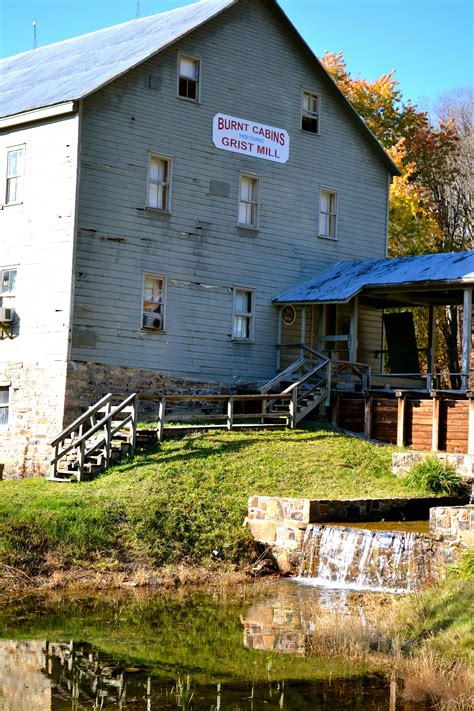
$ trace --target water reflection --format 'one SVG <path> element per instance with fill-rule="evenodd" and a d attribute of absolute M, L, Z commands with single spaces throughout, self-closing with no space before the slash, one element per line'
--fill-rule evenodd
<path fill-rule="evenodd" d="M 372 615 L 366 597 L 324 593 L 322 600 L 312 591 L 284 581 L 269 588 L 265 595 L 257 595 L 251 601 L 225 600 L 200 595 L 156 597 L 146 596 L 104 596 L 48 601 L 24 600 L 1 611 L 0 622 L 0 711 L 79 711 L 85 709 L 118 709 L 156 711 L 167 709 L 182 709 L 188 711 L 255 711 L 262 709 L 296 711 L 327 709 L 410 711 L 431 708 L 425 705 L 411 705 L 397 698 L 396 685 L 382 674 L 370 674 L 363 665 L 354 663 L 339 655 L 335 635 L 328 632 L 345 628 L 349 637 L 356 629 L 354 620 L 361 621 L 357 629 L 373 633 Z"/>

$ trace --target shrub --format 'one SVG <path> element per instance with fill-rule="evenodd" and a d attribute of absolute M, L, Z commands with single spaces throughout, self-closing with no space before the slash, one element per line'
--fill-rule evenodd
<path fill-rule="evenodd" d="M 405 479 L 405 484 L 410 488 L 425 489 L 435 494 L 456 495 L 462 493 L 464 489 L 464 485 L 461 478 L 452 466 L 443 462 L 435 457 L 428 457 L 411 468 Z"/>

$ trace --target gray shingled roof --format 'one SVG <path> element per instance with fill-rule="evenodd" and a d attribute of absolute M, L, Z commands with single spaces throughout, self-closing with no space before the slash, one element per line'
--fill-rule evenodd
<path fill-rule="evenodd" d="M 118 25 L 60 42 L 44 46 L 0 61 L 0 116 L 10 116 L 18 113 L 85 97 L 121 74 L 142 62 L 234 4 L 236 0 L 202 0 L 191 5 Z"/>
<path fill-rule="evenodd" d="M 335 302 L 346 303 L 365 288 L 372 287 L 392 287 L 421 284 L 433 285 L 446 283 L 463 285 L 474 284 L 474 251 L 443 253 L 388 259 L 378 259 L 343 261 L 337 263 L 313 279 L 292 288 L 277 297 L 274 303 Z"/>

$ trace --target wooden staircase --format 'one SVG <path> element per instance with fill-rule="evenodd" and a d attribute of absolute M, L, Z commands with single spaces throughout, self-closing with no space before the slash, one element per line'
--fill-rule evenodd
<path fill-rule="evenodd" d="M 51 461 L 51 470 L 47 480 L 58 482 L 82 481 L 104 471 L 110 466 L 118 462 L 126 456 L 134 456 L 136 447 L 137 410 L 138 400 L 135 393 L 117 403 L 121 396 L 106 395 L 48 443 L 54 448 L 54 456 Z"/>
<path fill-rule="evenodd" d="M 304 418 L 318 407 L 323 401 L 329 404 L 331 385 L 331 362 L 328 357 L 302 344 L 300 357 L 293 363 L 274 378 L 265 384 L 259 389 L 262 394 L 291 394 L 293 406 L 292 426 L 294 427 Z M 278 412 L 284 406 L 276 400 L 269 408 L 269 412 Z"/>

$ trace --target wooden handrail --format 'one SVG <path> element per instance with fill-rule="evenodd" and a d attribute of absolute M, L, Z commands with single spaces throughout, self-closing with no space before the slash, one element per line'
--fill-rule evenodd
<path fill-rule="evenodd" d="M 141 401 L 158 402 L 165 398 L 167 403 L 172 402 L 227 402 L 231 396 L 234 401 L 239 401 L 243 402 L 252 401 L 265 401 L 270 399 L 268 394 L 255 394 L 250 395 L 183 395 L 161 396 L 141 396 Z M 283 393 L 278 394 L 271 394 L 271 399 L 291 399 Z"/>
<path fill-rule="evenodd" d="M 53 459 L 51 463 L 54 463 L 66 455 L 71 451 L 79 446 L 97 432 L 109 421 L 110 421 L 136 398 L 136 394 L 132 394 L 124 401 L 119 405 L 114 408 L 104 417 L 86 432 L 79 437 Z"/>
<path fill-rule="evenodd" d="M 302 357 L 289 366 L 284 370 L 278 374 L 273 379 L 269 381 L 261 388 L 260 387 L 260 392 L 267 393 L 273 386 L 280 382 L 293 373 L 305 364 L 305 359 Z"/>
<path fill-rule="evenodd" d="M 55 449 L 55 455 L 51 461 L 54 478 L 57 468 L 57 463 L 73 451 L 77 451 L 77 471 L 78 481 L 82 480 L 86 459 L 98 450 L 103 449 L 105 467 L 109 466 L 112 444 L 112 438 L 120 430 L 131 424 L 132 430 L 130 439 L 131 451 L 134 452 L 136 439 L 136 422 L 137 394 L 133 393 L 127 397 L 119 404 L 112 408 L 111 401 L 114 397 L 110 392 L 80 417 L 76 420 L 59 435 L 51 441 Z M 85 422 L 89 420 L 93 423 L 93 416 L 102 410 L 107 405 L 107 413 L 84 432 L 81 431 Z M 79 431 L 79 436 L 61 450 L 59 445 L 74 431 Z M 105 433 L 87 449 L 86 442 L 103 429 Z M 128 412 L 119 421 L 112 425 L 113 421 L 128 408 Z"/>
<path fill-rule="evenodd" d="M 301 385 L 308 380 L 317 372 L 321 370 L 328 365 L 329 361 L 327 357 L 326 360 L 318 365 L 312 369 L 307 373 L 298 381 L 294 383 L 284 390 L 282 394 L 292 393 L 296 389 Z"/>
<path fill-rule="evenodd" d="M 49 441 L 48 444 L 53 447 L 75 430 L 89 418 L 110 402 L 113 396 L 109 393 L 100 400 L 93 406 L 88 409 L 84 414 L 79 417 L 70 425 L 54 438 Z"/>

